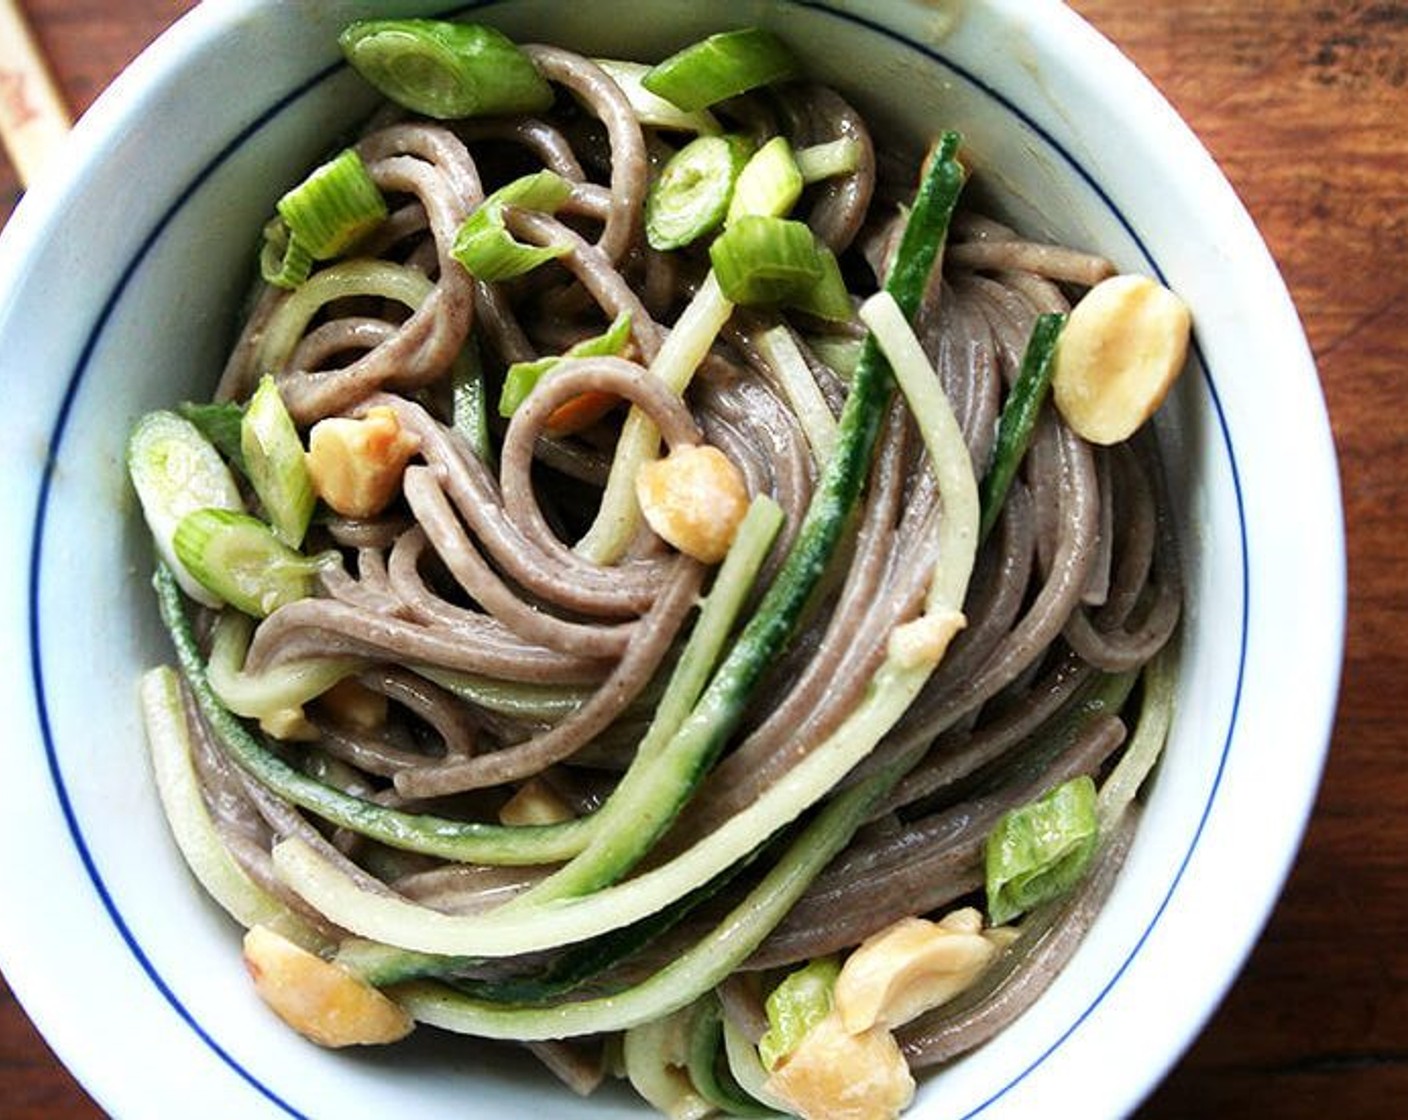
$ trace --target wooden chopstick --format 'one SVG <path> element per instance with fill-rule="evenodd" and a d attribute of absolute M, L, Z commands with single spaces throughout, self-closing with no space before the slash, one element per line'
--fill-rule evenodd
<path fill-rule="evenodd" d="M 33 183 L 42 173 L 45 166 L 62 147 L 72 123 L 69 111 L 17 0 L 0 0 L 0 136 L 23 184 Z"/>

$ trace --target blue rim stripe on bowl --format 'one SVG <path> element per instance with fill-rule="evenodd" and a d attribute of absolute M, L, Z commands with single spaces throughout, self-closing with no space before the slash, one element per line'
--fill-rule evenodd
<path fill-rule="evenodd" d="M 75 813 L 61 769 L 49 717 L 44 681 L 39 601 L 44 535 L 54 471 L 68 422 L 94 352 L 137 269 L 190 198 L 248 138 L 256 134 L 298 100 L 346 67 L 341 61 L 327 67 L 285 95 L 246 126 L 195 175 L 143 239 L 95 319 L 67 384 L 52 432 L 36 504 L 28 578 L 30 664 L 37 715 L 49 771 L 63 817 L 89 879 L 119 935 L 160 994 L 203 1043 L 236 1074 L 270 1102 L 293 1118 L 305 1116 L 230 1054 L 182 1002 L 137 941 L 101 875 Z M 1240 711 L 1249 634 L 1250 566 L 1246 519 L 1240 474 L 1225 413 L 1211 372 L 1198 349 L 1198 365 L 1212 405 L 1231 472 L 1241 550 L 1241 613 L 1236 679 L 1228 725 L 1207 798 L 1190 841 L 1157 908 L 1130 951 L 1088 1006 L 1031 1062 L 967 1114 L 968 1118 L 983 1112 L 1045 1062 L 1093 1014 L 1129 969 L 1166 911 L 1199 844 L 1221 784 Z M 1094 193 L 1131 238 L 1156 276 L 1165 278 L 1139 234 L 1110 197 L 1078 161 L 1020 107 L 980 77 L 933 48 L 914 41 L 856 12 L 837 10 L 825 0 L 785 0 L 793 6 L 817 11 L 883 36 L 936 62 L 1011 112 L 1043 140 Z M 483 0 L 447 9 L 445 16 L 495 6 L 498 0 Z"/>

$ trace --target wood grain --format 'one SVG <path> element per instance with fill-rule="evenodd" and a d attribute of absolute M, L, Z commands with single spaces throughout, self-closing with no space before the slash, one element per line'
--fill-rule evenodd
<path fill-rule="evenodd" d="M 1243 974 L 1197 1042 L 1139 1112 L 1145 1120 L 1190 1117 L 1365 1118 L 1399 1116 L 1408 1090 L 1408 819 L 1408 773 L 1402 755 L 1408 718 L 1408 566 L 1400 557 L 1408 460 L 1404 362 L 1408 347 L 1408 128 L 1408 3 L 1368 0 L 1073 0 L 1072 5 L 1115 41 L 1151 76 L 1211 149 L 1260 226 L 1291 288 L 1317 359 L 1339 450 L 1347 518 L 1351 591 L 1344 680 L 1330 759 L 1302 852 L 1279 905 Z M 80 112 L 144 44 L 189 5 L 181 0 L 28 0 L 27 10 L 73 110 Z M 46 1050 L 7 991 L 0 986 L 0 1113 L 14 1120 L 84 1120 L 101 1115 Z M 12 168 L 0 161 L 0 221 L 20 192 Z"/>

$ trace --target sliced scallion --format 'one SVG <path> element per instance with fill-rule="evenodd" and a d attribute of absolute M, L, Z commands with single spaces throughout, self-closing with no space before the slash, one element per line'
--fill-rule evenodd
<path fill-rule="evenodd" d="M 632 320 L 629 312 L 623 311 L 604 333 L 584 340 L 573 345 L 563 355 L 551 355 L 534 360 L 512 363 L 506 372 L 498 406 L 500 417 L 511 417 L 543 376 L 566 358 L 609 356 L 618 356 L 623 352 L 630 338 Z"/>
<path fill-rule="evenodd" d="M 1094 853 L 1098 837 L 1097 794 L 1092 778 L 1083 775 L 1061 784 L 1034 801 L 1005 813 L 988 836 L 985 851 L 986 883 L 989 918 L 992 925 L 1002 925 L 1036 905 L 1064 894 L 1081 878 Z"/>
<path fill-rule="evenodd" d="M 526 54 L 501 32 L 483 25 L 426 19 L 387 19 L 355 21 L 339 35 L 339 43 L 350 64 L 370 83 L 390 99 L 414 111 L 438 119 L 539 112 L 547 108 L 554 98 L 550 87 Z"/>
<path fill-rule="evenodd" d="M 699 136 L 674 154 L 651 185 L 645 204 L 645 223 L 647 238 L 653 248 L 664 251 L 680 248 L 719 227 L 728 211 L 735 183 L 748 160 L 750 145 L 745 138 L 735 135 Z"/>
<path fill-rule="evenodd" d="M 821 274 L 813 233 L 804 223 L 750 214 L 732 224 L 710 245 L 710 258 L 722 292 L 732 302 L 745 305 L 778 304 L 789 301 L 818 281 Z"/>
<path fill-rule="evenodd" d="M 788 80 L 800 76 L 801 67 L 794 53 L 777 35 L 760 27 L 750 27 L 714 34 L 679 51 L 652 68 L 641 81 L 646 89 L 687 111 L 702 109 L 752 89 Z"/>
<path fill-rule="evenodd" d="M 241 449 L 248 477 L 274 530 L 283 542 L 293 548 L 301 546 L 316 504 L 316 496 L 306 463 L 303 445 L 272 376 L 265 373 L 245 409 L 241 427 Z"/>
<path fill-rule="evenodd" d="M 642 80 L 652 67 L 646 64 L 616 59 L 599 58 L 593 60 L 617 85 L 626 97 L 639 122 L 648 127 L 709 135 L 721 133 L 722 128 L 717 118 L 705 110 L 687 112 L 643 87 Z"/>
<path fill-rule="evenodd" d="M 560 208 L 571 194 L 570 182 L 551 171 L 544 170 L 515 180 L 489 195 L 462 224 L 452 248 L 452 255 L 476 278 L 487 281 L 506 280 L 523 274 L 571 250 L 565 245 L 538 246 L 525 244 L 515 239 L 505 226 L 503 208 L 509 205 L 551 213 Z"/>
<path fill-rule="evenodd" d="M 268 284 L 287 289 L 294 289 L 306 281 L 312 270 L 314 259 L 308 247 L 294 237 L 282 217 L 275 216 L 264 227 L 260 263 L 261 276 Z"/>
<path fill-rule="evenodd" d="M 834 140 L 797 149 L 794 154 L 797 165 L 804 181 L 810 183 L 851 173 L 857 170 L 860 164 L 861 144 L 852 137 L 841 137 Z"/>
<path fill-rule="evenodd" d="M 231 401 L 211 402 L 197 402 L 185 401 L 176 405 L 176 412 L 195 426 L 229 464 L 241 473 L 245 470 L 241 442 L 242 436 L 243 406 Z"/>
<path fill-rule="evenodd" d="M 160 410 L 145 415 L 132 430 L 127 447 L 127 467 L 158 553 L 170 568 L 184 592 L 207 606 L 219 606 L 219 601 L 180 559 L 173 544 L 177 529 L 183 518 L 201 508 L 243 509 L 243 504 L 235 478 L 217 450 L 190 421 L 170 411 Z"/>
<path fill-rule="evenodd" d="M 798 1046 L 809 1030 L 831 1010 L 836 981 L 840 971 L 839 961 L 832 957 L 813 959 L 804 966 L 789 973 L 768 995 L 765 1005 L 769 1026 L 759 1042 L 759 1055 L 765 1067 L 771 1069 Z"/>
<path fill-rule="evenodd" d="M 854 308 L 837 260 L 829 248 L 817 239 L 814 243 L 819 275 L 811 285 L 798 293 L 791 299 L 790 304 L 793 308 L 823 319 L 835 322 L 847 322 L 854 318 Z"/>
<path fill-rule="evenodd" d="M 176 527 L 172 545 L 177 559 L 212 596 L 254 617 L 263 617 L 283 605 L 312 595 L 315 575 L 324 561 L 321 557 L 310 558 L 290 548 L 277 537 L 267 524 L 246 513 L 227 509 L 201 508 L 183 517 Z"/>
<path fill-rule="evenodd" d="M 465 348 L 451 365 L 452 425 L 468 442 L 475 455 L 486 464 L 492 462 L 493 452 L 488 425 L 488 408 L 483 363 L 476 340 L 471 336 L 466 342 Z"/>
<path fill-rule="evenodd" d="M 739 218 L 710 244 L 710 259 L 724 297 L 735 303 L 747 305 L 788 305 L 831 319 L 848 319 L 853 311 L 834 257 L 805 223 L 776 217 L 752 214 Z"/>
<path fill-rule="evenodd" d="M 739 173 L 724 222 L 729 225 L 749 214 L 782 217 L 789 213 L 802 193 L 803 179 L 791 146 L 784 136 L 775 136 L 756 151 Z"/>
<path fill-rule="evenodd" d="M 318 261 L 339 256 L 354 242 L 384 220 L 388 212 L 385 200 L 357 152 L 349 148 L 318 167 L 279 200 L 275 208 L 287 226 L 293 241 L 302 245 Z"/>

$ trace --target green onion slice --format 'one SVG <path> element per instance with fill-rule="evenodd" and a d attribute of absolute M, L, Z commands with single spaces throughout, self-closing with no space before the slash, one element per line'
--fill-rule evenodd
<path fill-rule="evenodd" d="M 161 410 L 146 414 L 135 426 L 127 444 L 127 467 L 158 553 L 171 569 L 183 591 L 205 606 L 219 606 L 219 602 L 181 561 L 173 543 L 180 522 L 194 511 L 210 507 L 242 511 L 243 503 L 236 480 L 220 454 L 193 423 L 171 411 Z"/>
<path fill-rule="evenodd" d="M 287 289 L 297 288 L 307 279 L 311 272 L 314 259 L 308 247 L 294 237 L 283 219 L 277 216 L 264 225 L 260 264 L 261 277 L 269 284 Z"/>
<path fill-rule="evenodd" d="M 489 195 L 462 224 L 452 248 L 452 255 L 476 278 L 487 281 L 506 280 L 523 274 L 570 251 L 567 245 L 534 246 L 520 242 L 509 233 L 504 223 L 503 210 L 507 204 L 554 214 L 571 195 L 571 183 L 552 171 L 543 170 L 515 180 Z"/>
<path fill-rule="evenodd" d="M 778 36 L 762 28 L 750 27 L 716 34 L 685 48 L 653 67 L 642 80 L 644 88 L 687 111 L 699 110 L 749 90 L 795 78 L 801 75 L 801 66 L 791 50 Z"/>
<path fill-rule="evenodd" d="M 645 204 L 645 224 L 647 239 L 653 248 L 664 251 L 680 248 L 719 227 L 728 211 L 736 182 L 749 159 L 750 145 L 746 138 L 736 135 L 698 136 L 671 157 L 651 185 Z"/>
<path fill-rule="evenodd" d="M 280 606 L 312 595 L 315 574 L 326 561 L 321 557 L 307 557 L 282 542 L 264 522 L 246 513 L 227 509 L 207 508 L 188 513 L 176 526 L 173 543 L 176 558 L 206 590 L 220 601 L 254 617 L 264 617 Z"/>
<path fill-rule="evenodd" d="M 276 533 L 283 542 L 293 548 L 301 546 L 316 504 L 316 496 L 306 463 L 303 445 L 272 376 L 266 373 L 261 379 L 246 408 L 241 425 L 241 450 L 248 477 Z"/>
<path fill-rule="evenodd" d="M 357 240 L 384 220 L 388 212 L 387 204 L 358 153 L 350 147 L 317 168 L 301 183 L 286 193 L 275 206 L 290 232 L 293 242 L 303 245 L 314 259 L 325 260 L 338 256 Z"/>
<path fill-rule="evenodd" d="M 798 149 L 794 154 L 798 168 L 804 181 L 810 183 L 855 172 L 860 167 L 861 145 L 854 137 L 843 136 L 831 141 Z"/>
<path fill-rule="evenodd" d="M 1079 881 L 1095 852 L 1098 836 L 1097 795 L 1092 778 L 1083 775 L 1066 782 L 1034 801 L 1005 813 L 988 836 L 985 850 L 986 888 L 990 923 L 1000 925 L 1043 902 L 1059 897 Z"/>
<path fill-rule="evenodd" d="M 817 240 L 811 229 L 803 222 L 762 215 L 745 215 L 724 230 L 710 246 L 710 259 L 721 290 L 728 300 L 743 305 L 788 305 L 830 319 L 850 319 L 853 310 L 833 254 Z"/>
<path fill-rule="evenodd" d="M 747 162 L 739 174 L 728 207 L 725 224 L 730 225 L 745 216 L 752 214 L 782 217 L 789 213 L 803 192 L 803 178 L 791 146 L 784 136 L 776 136 L 764 144 Z"/>
<path fill-rule="evenodd" d="M 506 372 L 498 406 L 500 417 L 508 418 L 514 413 L 545 374 L 567 358 L 613 356 L 620 356 L 630 339 L 632 319 L 629 312 L 622 311 L 604 333 L 584 340 L 573 345 L 562 355 L 550 355 L 534 360 L 511 363 Z"/>
<path fill-rule="evenodd" d="M 717 118 L 705 110 L 686 112 L 667 100 L 652 93 L 643 86 L 642 81 L 651 68 L 648 64 L 609 58 L 598 58 L 593 60 L 617 85 L 626 97 L 638 121 L 647 127 L 715 136 L 723 131 Z"/>
<path fill-rule="evenodd" d="M 338 41 L 350 64 L 373 86 L 401 106 L 437 119 L 538 112 L 547 108 L 554 98 L 550 87 L 526 54 L 501 32 L 483 25 L 424 19 L 386 19 L 355 21 L 342 32 Z"/>
<path fill-rule="evenodd" d="M 196 427 L 202 436 L 213 445 L 227 462 L 242 474 L 245 470 L 242 447 L 243 406 L 232 401 L 210 402 L 183 401 L 176 406 L 176 412 Z"/>
<path fill-rule="evenodd" d="M 765 1067 L 771 1069 L 798 1046 L 808 1031 L 829 1013 L 840 965 L 834 957 L 814 959 L 803 967 L 788 974 L 767 997 L 765 1005 L 769 1026 L 759 1042 L 759 1055 Z"/>

